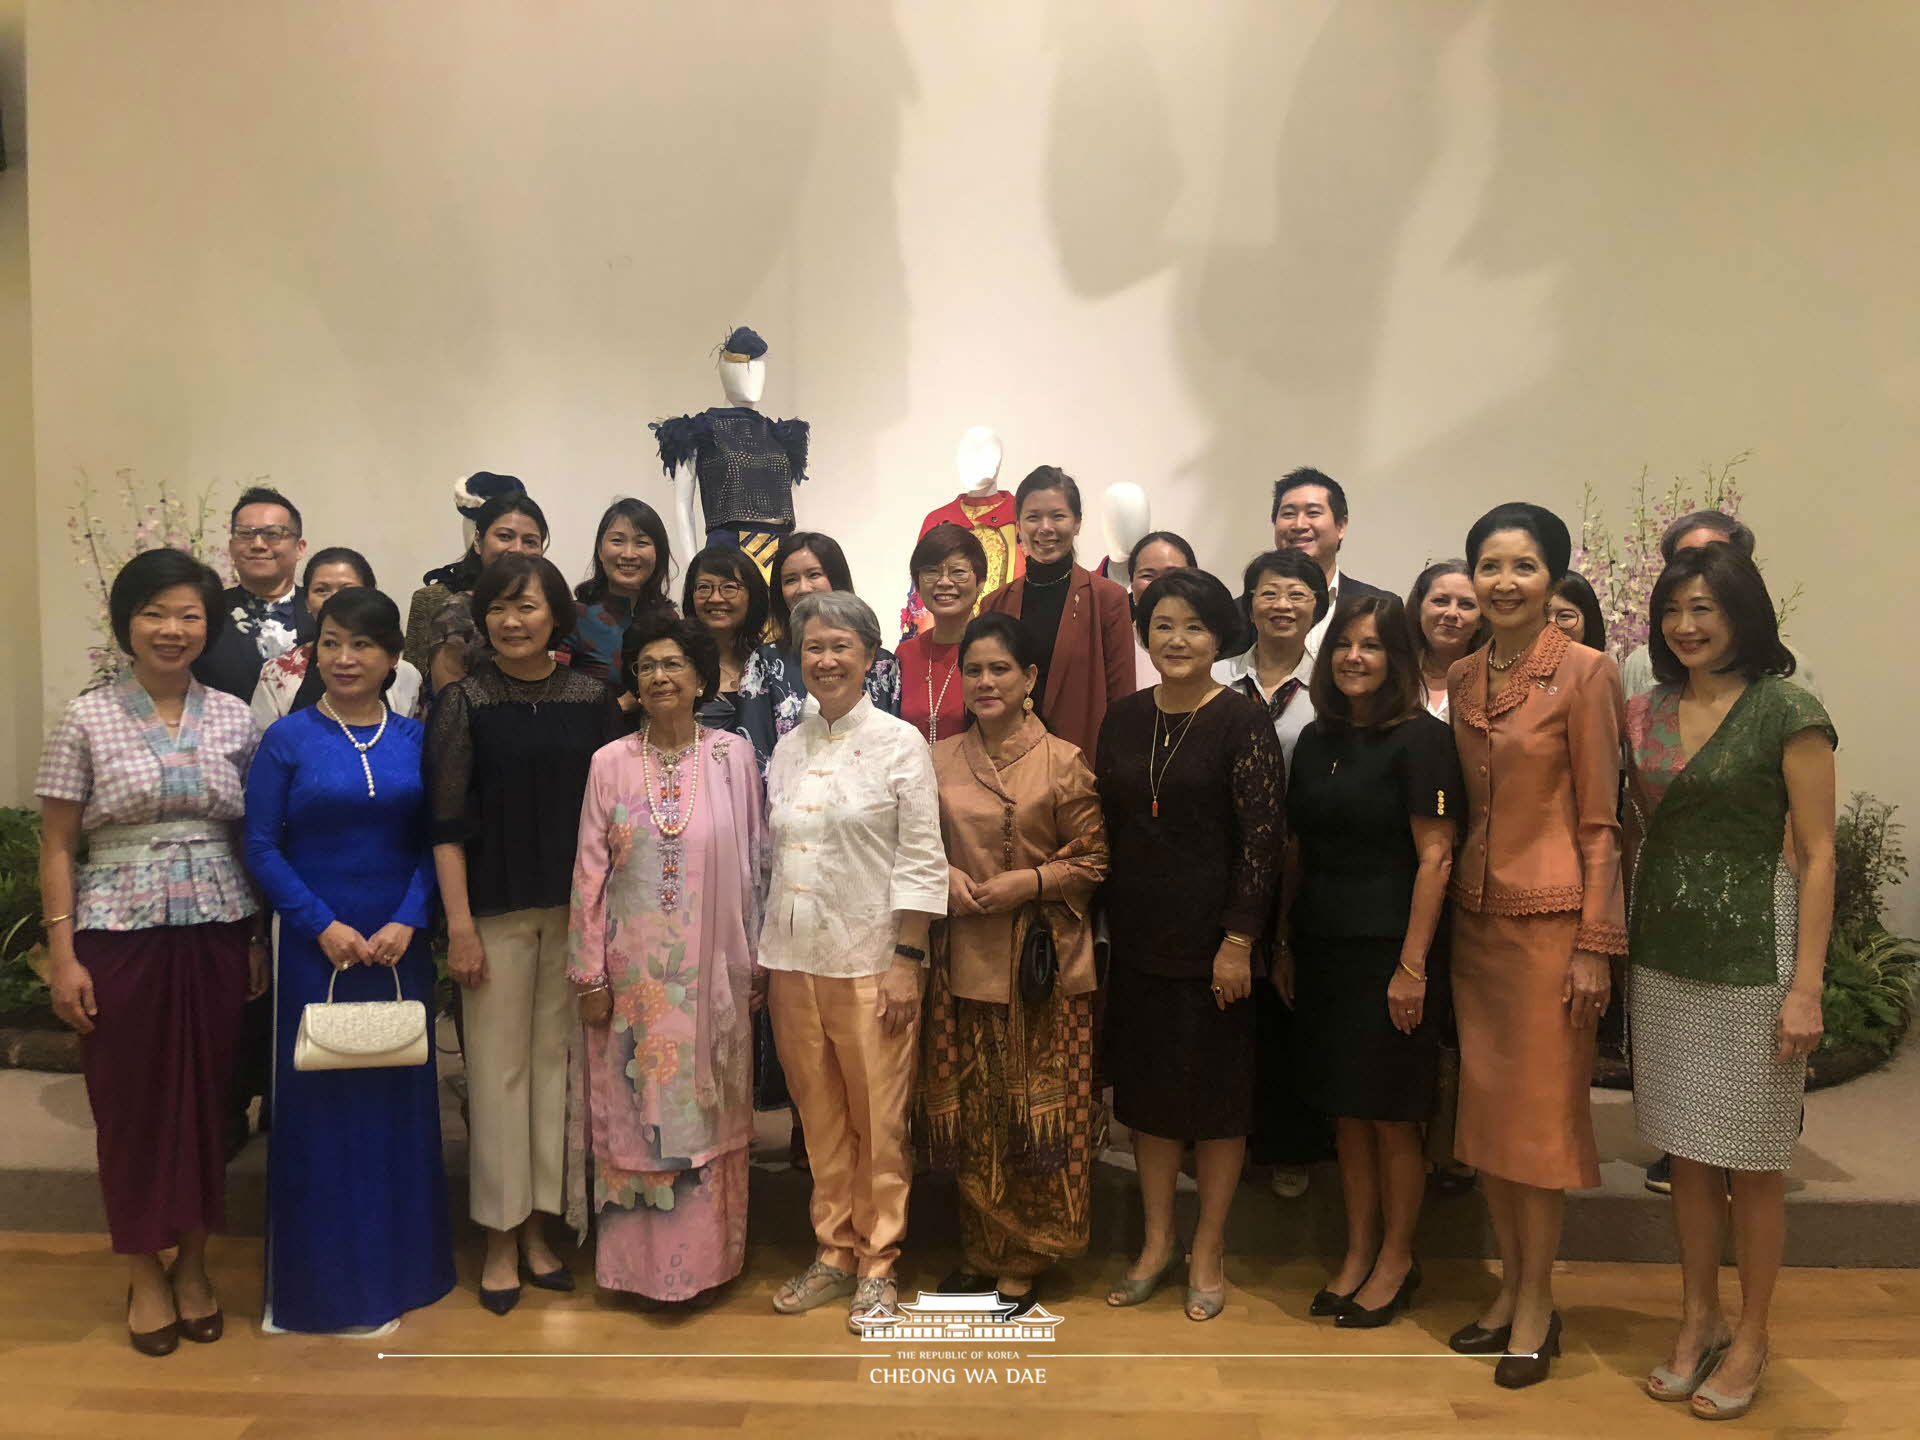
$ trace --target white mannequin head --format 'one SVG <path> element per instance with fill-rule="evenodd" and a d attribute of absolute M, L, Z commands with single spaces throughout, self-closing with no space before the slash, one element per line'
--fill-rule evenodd
<path fill-rule="evenodd" d="M 724 395 L 730 405 L 752 407 L 757 406 L 764 392 L 766 369 L 765 359 L 733 361 L 722 359 L 717 366 Z"/>
<path fill-rule="evenodd" d="M 955 471 L 964 492 L 982 498 L 993 491 L 1003 460 L 1003 448 L 1001 440 L 989 426 L 977 425 L 968 429 L 961 438 L 955 453 Z"/>
<path fill-rule="evenodd" d="M 1123 564 L 1137 542 L 1152 529 L 1150 505 L 1143 488 L 1133 482 L 1116 482 L 1105 489 L 1103 501 L 1103 524 L 1109 557 Z"/>

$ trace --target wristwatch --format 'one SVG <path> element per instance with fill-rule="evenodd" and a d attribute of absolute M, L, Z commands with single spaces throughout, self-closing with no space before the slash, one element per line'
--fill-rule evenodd
<path fill-rule="evenodd" d="M 927 952 L 923 949 L 898 942 L 894 947 L 894 955 L 913 961 L 924 969 L 930 964 Z"/>

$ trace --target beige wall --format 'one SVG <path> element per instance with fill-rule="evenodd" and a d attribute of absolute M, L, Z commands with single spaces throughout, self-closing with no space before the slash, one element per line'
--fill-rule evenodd
<path fill-rule="evenodd" d="M 768 409 L 815 422 L 815 480 L 800 493 L 802 521 L 846 540 L 862 590 L 891 612 L 917 518 L 948 495 L 952 443 L 973 422 L 1001 429 L 1010 482 L 1039 461 L 1061 462 L 1090 488 L 1128 478 L 1227 575 L 1263 540 L 1270 479 L 1304 461 L 1339 475 L 1354 494 L 1351 570 L 1399 586 L 1490 502 L 1520 494 L 1575 512 L 1583 481 L 1619 496 L 1645 464 L 1664 475 L 1751 448 L 1748 509 L 1772 580 L 1807 585 L 1793 637 L 1815 659 L 1843 734 L 1842 782 L 1892 797 L 1920 825 L 1920 793 L 1906 736 L 1915 697 L 1896 598 L 1910 596 L 1920 352 L 1913 276 L 1920 167 L 1920 8 L 1888 3 L 1270 4 L 1271 0 L 656 4 L 291 0 L 67 3 L 33 9 L 35 379 L 42 553 L 61 556 L 64 490 L 76 468 L 231 481 L 268 473 L 306 504 L 314 542 L 361 543 L 399 593 L 459 545 L 447 486 L 474 467 L 519 472 L 549 506 L 564 567 L 582 569 L 593 516 L 617 492 L 667 502 L 645 421 L 715 402 L 708 351 L 733 323 L 752 323 L 772 341 Z M 41 574 L 48 706 L 78 679 L 74 572 L 52 563 Z"/>
<path fill-rule="evenodd" d="M 0 0 L 0 113 L 4 118 L 8 169 L 0 175 L 0 496 L 5 496 L 8 520 L 18 536 L 35 536 L 36 493 L 33 440 L 26 147 L 25 0 Z M 14 545 L 8 563 L 0 568 L 0 666 L 10 678 L 5 700 L 0 703 L 0 805 L 28 803 L 41 735 L 39 604 L 39 566 L 36 545 Z"/>

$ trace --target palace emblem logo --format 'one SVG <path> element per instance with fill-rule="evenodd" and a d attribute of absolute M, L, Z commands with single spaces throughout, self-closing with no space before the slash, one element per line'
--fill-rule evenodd
<path fill-rule="evenodd" d="M 1012 1317 L 1018 1303 L 1001 1299 L 997 1294 L 948 1294 L 922 1291 L 913 1302 L 894 1306 L 878 1305 L 864 1314 L 852 1317 L 864 1341 L 891 1343 L 906 1341 L 970 1345 L 985 1341 L 1032 1343 L 1055 1341 L 1054 1330 L 1062 1320 L 1037 1304 L 1016 1319 Z"/>

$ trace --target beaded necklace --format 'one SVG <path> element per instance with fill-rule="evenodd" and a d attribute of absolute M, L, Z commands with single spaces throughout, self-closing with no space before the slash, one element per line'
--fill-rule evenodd
<path fill-rule="evenodd" d="M 366 779 L 367 793 L 370 798 L 376 795 L 375 784 L 367 752 L 382 738 L 391 712 L 382 700 L 382 715 L 374 735 L 365 742 L 356 740 L 349 726 L 332 707 L 328 697 L 323 695 L 318 703 L 318 708 L 336 723 L 347 740 L 357 753 Z"/>
<path fill-rule="evenodd" d="M 932 675 L 933 665 L 930 642 L 928 648 L 928 670 L 926 680 L 928 699 L 929 725 L 929 744 L 937 743 L 939 713 L 952 679 L 958 667 L 958 651 L 956 650 L 954 660 L 949 666 L 940 687 L 938 698 L 934 695 Z"/>
<path fill-rule="evenodd" d="M 651 740 L 650 728 L 643 733 L 642 758 L 643 779 L 650 816 L 660 833 L 671 839 L 682 835 L 692 820 L 696 808 L 700 769 L 700 760 L 697 731 L 695 741 L 671 754 L 661 751 L 663 771 L 657 797 L 651 758 L 656 748 Z M 670 818 L 665 811 L 669 803 L 677 806 L 680 796 L 680 765 L 692 753 L 685 806 Z"/>

